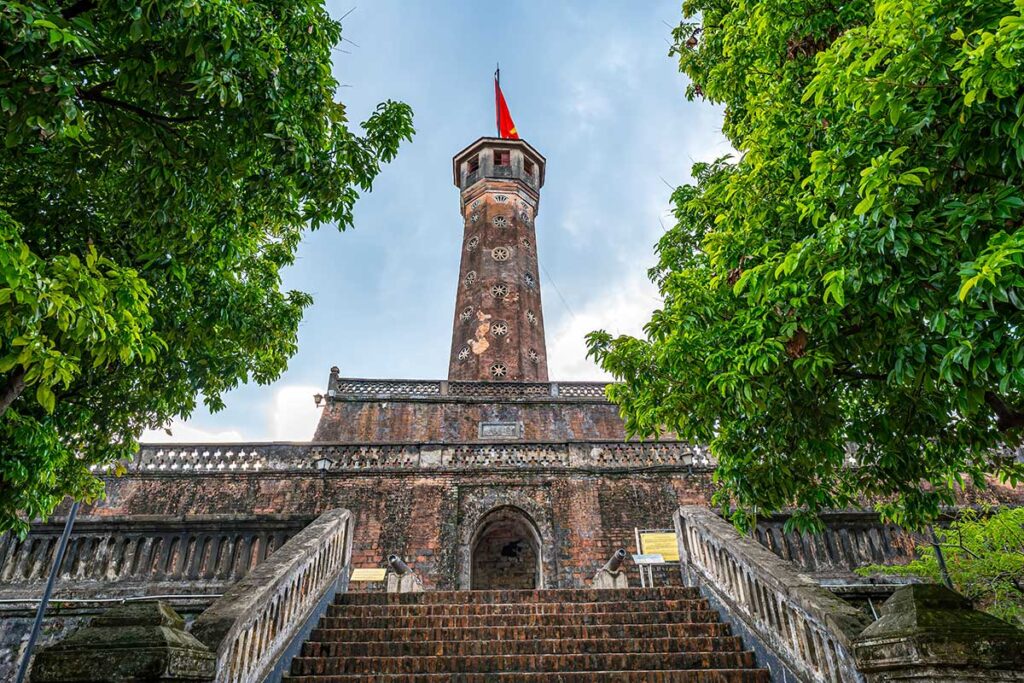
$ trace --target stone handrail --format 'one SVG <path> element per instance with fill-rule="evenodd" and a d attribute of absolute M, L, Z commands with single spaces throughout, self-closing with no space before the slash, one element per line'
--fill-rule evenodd
<path fill-rule="evenodd" d="M 607 382 L 479 382 L 463 381 L 342 378 L 332 374 L 328 388 L 328 400 L 399 400 L 403 399 L 515 401 L 568 401 L 607 402 L 605 391 Z"/>
<path fill-rule="evenodd" d="M 216 683 L 260 683 L 273 671 L 284 654 L 314 617 L 317 609 L 329 600 L 335 589 L 344 587 L 351 555 L 352 539 L 352 519 L 348 510 L 339 509 L 326 512 L 293 537 L 265 562 L 257 567 L 202 613 L 193 625 L 192 634 L 217 654 Z"/>
<path fill-rule="evenodd" d="M 776 555 L 798 566 L 800 570 L 816 574 L 817 578 L 848 573 L 867 564 L 893 564 L 913 560 L 915 547 L 922 540 L 892 523 L 883 523 L 877 512 L 850 512 L 825 513 L 820 516 L 825 528 L 819 533 L 804 533 L 794 530 L 785 530 L 789 515 L 780 514 L 758 519 L 755 531 L 757 541 Z"/>
<path fill-rule="evenodd" d="M 543 468 L 631 469 L 647 467 L 709 467 L 714 465 L 707 448 L 674 441 L 648 442 L 594 442 L 445 444 L 439 443 L 402 444 L 292 443 L 142 444 L 133 462 L 128 464 L 128 471 L 142 473 L 210 474 L 279 471 L 316 471 L 316 459 L 326 456 L 331 462 L 331 471 L 381 471 L 444 468 L 448 469 Z"/>
<path fill-rule="evenodd" d="M 309 518 L 239 517 L 231 515 L 208 515 L 182 518 L 113 517 L 80 519 L 73 530 L 61 568 L 56 599 L 135 597 L 147 594 L 220 594 L 225 588 L 243 577 L 308 524 Z M 63 527 L 63 522 L 35 523 L 24 540 L 12 534 L 0 535 L 0 600 L 38 597 L 42 592 Z"/>
<path fill-rule="evenodd" d="M 852 654 L 851 641 L 868 625 L 868 619 L 858 610 L 819 586 L 815 581 L 750 538 L 741 536 L 734 527 L 705 507 L 683 506 L 675 516 L 681 563 L 691 580 L 709 590 L 731 616 L 753 633 L 793 673 L 806 682 L 859 682 L 864 680 L 857 670 Z"/>

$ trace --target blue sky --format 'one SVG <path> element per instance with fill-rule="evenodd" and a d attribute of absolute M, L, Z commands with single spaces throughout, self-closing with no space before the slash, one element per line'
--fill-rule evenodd
<path fill-rule="evenodd" d="M 689 180 L 691 164 L 727 153 L 719 109 L 684 99 L 685 80 L 668 52 L 671 26 L 682 18 L 679 0 L 634 2 L 470 1 L 423 2 L 375 0 L 356 6 L 344 21 L 344 42 L 333 58 L 340 96 L 354 125 L 365 119 L 382 99 L 402 100 L 413 106 L 417 133 L 356 206 L 356 228 L 343 233 L 326 227 L 306 237 L 295 265 L 285 273 L 285 287 L 311 292 L 315 301 L 300 328 L 299 350 L 282 379 L 270 386 L 248 385 L 227 395 L 227 409 L 212 416 L 200 408 L 188 421 L 171 424 L 172 438 L 161 432 L 145 434 L 144 440 L 309 440 L 318 415 L 311 395 L 325 386 L 330 366 L 338 364 L 344 376 L 437 379 L 446 377 L 462 229 L 457 192 L 451 181 L 451 156 L 482 135 L 494 135 L 492 75 L 496 61 L 502 65 L 502 86 L 520 135 L 547 157 L 548 165 L 536 227 L 551 379 L 599 379 L 604 377 L 585 357 L 584 334 L 599 327 L 617 333 L 637 333 L 659 301 L 644 273 L 654 260 L 653 245 L 668 224 L 670 188 Z M 332 16 L 339 17 L 354 7 L 353 2 L 327 2 Z"/>

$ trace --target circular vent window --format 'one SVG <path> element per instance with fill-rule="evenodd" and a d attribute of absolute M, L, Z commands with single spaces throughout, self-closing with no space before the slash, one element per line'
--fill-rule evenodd
<path fill-rule="evenodd" d="M 477 278 L 477 273 L 474 271 L 469 271 L 465 277 L 465 281 L 466 285 L 471 285 L 476 282 Z"/>
<path fill-rule="evenodd" d="M 531 273 L 526 273 L 524 276 L 524 281 L 527 287 L 533 289 L 535 285 L 535 280 Z"/>
<path fill-rule="evenodd" d="M 528 322 L 532 325 L 537 325 L 537 317 L 533 311 L 528 311 L 526 315 Z"/>
<path fill-rule="evenodd" d="M 478 222 L 479 218 L 480 218 L 480 214 L 476 212 L 474 212 L 471 216 L 471 222 L 474 223 Z"/>
<path fill-rule="evenodd" d="M 507 368 L 504 363 L 494 363 L 490 368 L 490 373 L 493 378 L 497 379 L 501 379 L 506 377 L 508 373 Z"/>
<path fill-rule="evenodd" d="M 496 337 L 500 337 L 505 336 L 508 332 L 508 326 L 506 322 L 499 321 L 492 323 L 491 328 L 491 333 Z"/>
<path fill-rule="evenodd" d="M 508 223 L 506 216 L 495 216 L 492 220 L 493 225 L 499 228 L 503 228 L 507 227 Z"/>
<path fill-rule="evenodd" d="M 460 349 L 457 356 L 460 361 L 464 361 L 469 358 L 470 351 L 468 347 L 465 346 Z"/>
<path fill-rule="evenodd" d="M 495 298 L 502 298 L 508 295 L 508 286 L 504 284 L 498 284 L 492 286 L 490 290 L 491 295 Z"/>
<path fill-rule="evenodd" d="M 492 258 L 496 261 L 506 261 L 510 256 L 510 252 L 509 248 L 505 247 L 495 247 L 491 252 Z"/>
<path fill-rule="evenodd" d="M 472 236 L 467 242 L 467 249 L 471 250 L 475 249 L 479 243 L 479 236 Z"/>
<path fill-rule="evenodd" d="M 539 355 L 536 350 L 532 349 L 529 349 L 528 354 L 529 359 L 535 362 L 539 361 Z"/>
<path fill-rule="evenodd" d="M 460 314 L 460 319 L 464 322 L 468 322 L 472 317 L 474 310 L 472 306 L 467 306 Z"/>

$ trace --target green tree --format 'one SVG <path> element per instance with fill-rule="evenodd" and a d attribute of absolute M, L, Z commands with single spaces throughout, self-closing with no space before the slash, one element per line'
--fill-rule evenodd
<path fill-rule="evenodd" d="M 1024 627 L 1024 508 L 1002 508 L 994 512 L 964 508 L 948 529 L 937 530 L 937 537 L 955 589 L 976 603 L 977 607 L 1018 626 Z M 919 577 L 937 583 L 941 578 L 935 547 L 929 543 L 916 547 L 918 558 L 904 565 L 872 565 L 856 570 L 863 575 L 883 574 Z"/>
<path fill-rule="evenodd" d="M 797 527 L 814 527 L 818 512 L 871 499 L 888 519 L 917 528 L 952 501 L 965 477 L 981 484 L 990 476 L 1016 483 L 1023 472 L 1006 447 L 1016 447 L 1024 420 L 1024 194 L 1024 0 L 855 0 L 838 4 L 826 0 L 686 0 L 684 15 L 701 19 L 678 26 L 673 51 L 691 82 L 687 93 L 725 106 L 723 129 L 739 156 L 695 165 L 692 182 L 673 193 L 676 223 L 657 244 L 658 264 L 650 271 L 665 300 L 639 339 L 591 333 L 589 352 L 621 382 L 610 389 L 632 433 L 648 436 L 667 430 L 709 444 L 718 461 L 719 502 L 741 526 L 757 515 L 792 506 Z"/>
<path fill-rule="evenodd" d="M 222 408 L 222 393 L 250 380 L 266 384 L 280 375 L 296 345 L 297 326 L 310 296 L 281 290 L 280 270 L 292 262 L 304 229 L 334 222 L 342 230 L 351 224 L 353 204 L 412 131 L 411 110 L 402 103 L 384 102 L 355 132 L 349 127 L 331 68 L 331 51 L 341 40 L 341 27 L 317 0 L 81 0 L 65 2 L 7 2 L 0 4 L 0 240 L 0 530 L 25 530 L 28 519 L 48 515 L 65 494 L 86 500 L 102 494 L 102 484 L 93 474 L 134 453 L 140 432 L 192 412 L 200 395 L 211 410 Z"/>

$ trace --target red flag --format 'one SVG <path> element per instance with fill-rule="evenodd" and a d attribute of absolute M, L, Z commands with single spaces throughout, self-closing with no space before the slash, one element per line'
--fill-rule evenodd
<path fill-rule="evenodd" d="M 520 139 L 500 87 L 499 76 L 497 71 L 495 77 L 495 92 L 497 124 L 498 134 L 500 138 L 513 139 Z"/>

